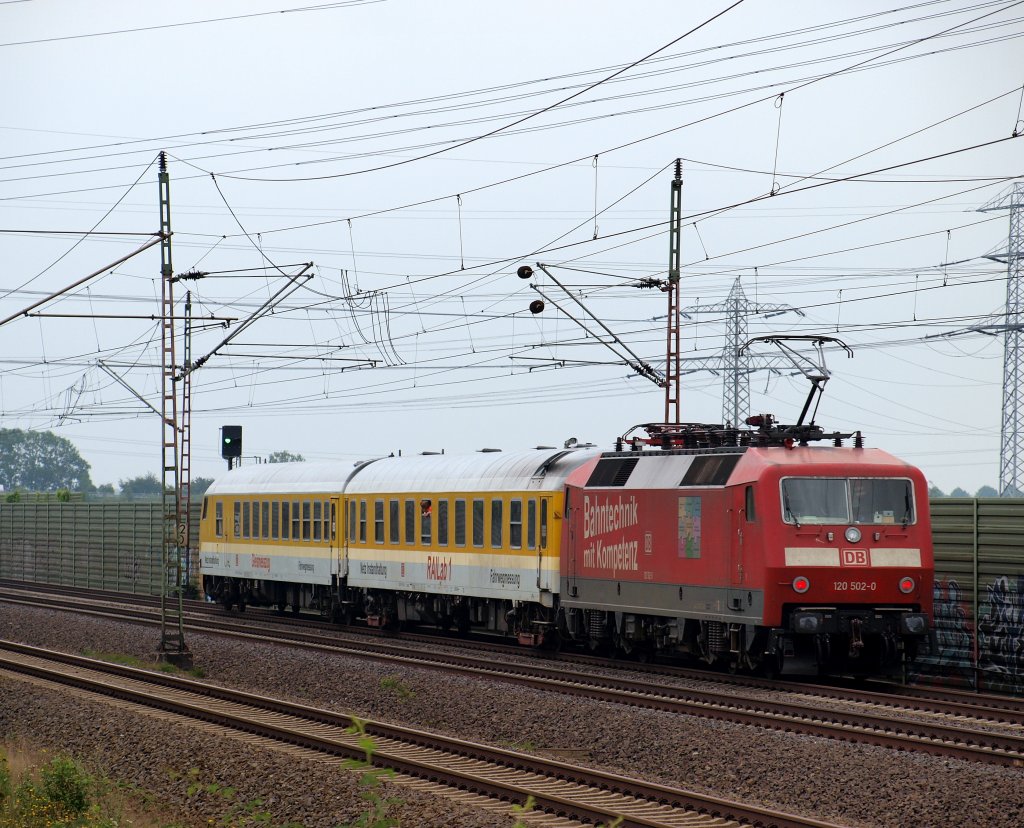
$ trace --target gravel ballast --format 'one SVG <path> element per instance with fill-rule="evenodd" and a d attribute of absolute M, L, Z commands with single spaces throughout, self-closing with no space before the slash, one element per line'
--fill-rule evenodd
<path fill-rule="evenodd" d="M 1024 824 L 1021 770 L 906 753 L 563 696 L 484 679 L 474 679 L 416 667 L 387 665 L 367 659 L 190 633 L 187 642 L 208 681 L 407 726 L 435 730 L 466 739 L 540 753 L 555 753 L 574 761 L 720 797 L 762 804 L 848 826 L 972 825 L 980 827 Z M 16 679 L 0 679 L 0 734 L 81 757 L 112 777 L 131 781 L 164 798 L 196 825 L 206 825 L 219 803 L 185 798 L 185 785 L 169 776 L 197 767 L 199 779 L 238 787 L 237 801 L 262 799 L 277 825 L 293 819 L 310 828 L 339 825 L 362 813 L 357 776 L 322 762 L 301 760 L 139 713 L 128 716 L 99 701 L 77 700 L 69 706 L 66 694 L 45 691 Z M 0 603 L 0 637 L 71 652 L 98 651 L 152 658 L 159 637 L 154 628 Z M 403 826 L 512 826 L 514 818 L 391 785 L 387 794 L 403 801 L 393 809 Z"/>

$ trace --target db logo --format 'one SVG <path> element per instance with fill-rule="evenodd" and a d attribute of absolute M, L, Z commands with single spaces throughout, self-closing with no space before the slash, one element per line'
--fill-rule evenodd
<path fill-rule="evenodd" d="M 843 566 L 861 566 L 865 567 L 869 565 L 867 550 L 859 549 L 843 549 L 841 552 L 841 562 Z"/>

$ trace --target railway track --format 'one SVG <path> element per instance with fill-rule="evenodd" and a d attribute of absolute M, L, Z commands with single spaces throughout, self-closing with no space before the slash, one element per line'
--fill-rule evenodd
<path fill-rule="evenodd" d="M 640 679 L 581 673 L 570 663 L 537 663 L 528 659 L 510 661 L 505 651 L 498 662 L 486 656 L 423 650 L 388 637 L 349 635 L 342 639 L 338 630 L 323 631 L 319 625 L 287 624 L 228 616 L 207 604 L 198 603 L 189 609 L 186 625 L 192 630 L 320 649 L 416 667 L 432 667 L 478 677 L 517 683 L 536 689 L 632 706 L 885 747 L 1002 765 L 1024 765 L 1024 708 L 1013 700 L 990 697 L 974 700 L 932 699 L 882 693 L 751 679 L 747 685 L 742 677 L 700 674 L 701 682 L 716 682 L 706 689 L 670 685 Z M 68 596 L 74 607 L 58 600 L 49 606 L 88 613 L 155 624 L 159 618 L 150 610 L 84 606 L 80 592 Z M 22 601 L 38 606 L 52 598 L 0 592 L 0 599 Z"/>
<path fill-rule="evenodd" d="M 805 818 L 561 762 L 379 722 L 365 722 L 364 730 L 375 742 L 372 764 L 392 769 L 405 778 L 423 780 L 450 790 L 467 791 L 497 800 L 522 802 L 532 795 L 539 811 L 563 820 L 606 824 L 622 817 L 621 828 L 682 828 L 686 826 L 732 826 L 755 825 L 767 828 L 836 828 L 835 824 Z M 366 757 L 350 717 L 338 713 L 167 675 L 4 641 L 0 643 L 0 670 L 157 710 L 226 728 L 320 756 L 362 760 Z"/>

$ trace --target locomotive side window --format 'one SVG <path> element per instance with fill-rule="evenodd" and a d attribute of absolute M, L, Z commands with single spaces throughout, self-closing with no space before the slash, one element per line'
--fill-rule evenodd
<path fill-rule="evenodd" d="M 415 534 L 416 530 L 415 523 L 415 502 L 410 499 L 405 501 L 404 507 L 405 515 L 405 543 L 409 545 L 415 544 Z"/>
<path fill-rule="evenodd" d="M 502 548 L 503 510 L 503 502 L 499 499 L 493 499 L 491 503 L 491 548 Z"/>
<path fill-rule="evenodd" d="M 530 549 L 536 549 L 536 521 L 537 503 L 535 499 L 531 499 L 527 501 L 527 547 Z"/>
<path fill-rule="evenodd" d="M 215 504 L 215 536 L 222 537 L 224 533 L 223 522 L 223 502 L 218 500 Z"/>
<path fill-rule="evenodd" d="M 389 519 L 390 523 L 389 530 L 389 543 L 397 546 L 400 542 L 400 505 L 398 499 L 391 499 L 389 502 Z"/>
<path fill-rule="evenodd" d="M 510 503 L 509 515 L 510 519 L 509 532 L 509 540 L 510 548 L 517 549 L 522 548 L 522 499 L 512 499 Z"/>
<path fill-rule="evenodd" d="M 285 540 L 289 539 L 290 519 L 290 501 L 285 500 L 281 504 L 281 538 Z"/>
<path fill-rule="evenodd" d="M 473 545 L 481 548 L 484 544 L 484 501 L 481 499 L 474 499 L 473 504 Z"/>
<path fill-rule="evenodd" d="M 745 490 L 745 513 L 747 522 L 756 522 L 756 511 L 754 497 L 754 486 L 747 486 Z"/>
<path fill-rule="evenodd" d="M 465 546 L 466 542 L 466 502 L 463 498 L 455 500 L 455 544 L 458 546 Z"/>
<path fill-rule="evenodd" d="M 378 544 L 383 544 L 385 539 L 384 512 L 384 501 L 380 499 L 374 500 L 374 542 Z"/>
<path fill-rule="evenodd" d="M 235 501 L 233 505 L 233 514 L 234 536 L 237 538 L 241 536 L 241 502 Z"/>
<path fill-rule="evenodd" d="M 448 500 L 438 500 L 437 507 L 438 513 L 437 540 L 438 544 L 444 546 L 448 545 L 449 535 L 449 508 Z"/>

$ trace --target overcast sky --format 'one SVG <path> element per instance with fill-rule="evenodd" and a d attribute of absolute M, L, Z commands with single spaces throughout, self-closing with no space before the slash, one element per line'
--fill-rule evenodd
<path fill-rule="evenodd" d="M 346 462 L 380 453 L 560 445 L 569 436 L 607 446 L 634 424 L 663 420 L 664 392 L 623 363 L 630 353 L 664 370 L 666 297 L 642 280 L 666 278 L 672 160 L 682 157 L 683 356 L 714 364 L 726 341 L 722 304 L 738 280 L 749 302 L 748 333 L 837 336 L 854 351 L 826 350 L 831 378 L 816 418 L 825 429 L 864 430 L 867 442 L 913 462 L 945 490 L 998 484 L 1003 338 L 963 329 L 1002 322 L 1007 267 L 984 257 L 1007 247 L 1008 212 L 976 212 L 1024 173 L 1022 110 L 1024 2 L 633 2 L 413 2 L 409 0 L 174 2 L 0 1 L 0 66 L 5 80 L 0 126 L 0 316 L 8 317 L 99 270 L 100 275 L 0 327 L 0 426 L 52 430 L 77 444 L 98 484 L 160 471 L 160 419 L 125 387 L 160 407 L 159 248 L 115 265 L 159 230 L 156 153 L 169 153 L 173 271 L 210 274 L 174 286 L 180 314 L 186 290 L 193 300 L 192 359 L 204 356 L 283 288 L 286 296 L 193 374 L 192 475 L 219 475 L 218 428 L 240 423 L 247 457 L 283 450 Z M 795 421 L 809 386 L 764 345 L 757 345 L 751 384 L 751 409 Z M 722 375 L 696 369 L 683 379 L 683 420 L 722 422 Z M 515 269 L 539 262 L 625 343 L 614 351 L 602 344 L 586 313 L 543 273 L 521 281 Z M 549 301 L 543 313 L 532 315 L 533 283 Z M 308 262 L 311 279 L 291 282 Z"/>

